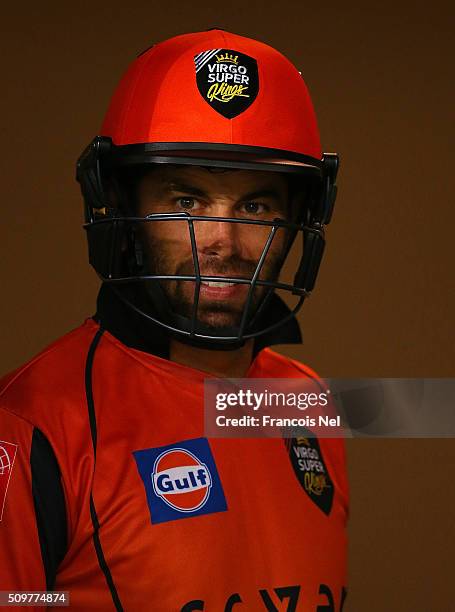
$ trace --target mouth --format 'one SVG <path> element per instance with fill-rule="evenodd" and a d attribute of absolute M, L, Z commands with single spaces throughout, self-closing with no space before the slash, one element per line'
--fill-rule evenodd
<path fill-rule="evenodd" d="M 200 288 L 200 295 L 209 298 L 220 299 L 225 300 L 234 298 L 242 295 L 245 289 L 244 285 L 240 283 L 217 281 L 202 281 Z"/>
<path fill-rule="evenodd" d="M 221 288 L 234 286 L 235 284 L 236 283 L 228 282 L 218 282 L 206 281 L 202 281 L 201 284 L 210 287 L 216 287 Z"/>

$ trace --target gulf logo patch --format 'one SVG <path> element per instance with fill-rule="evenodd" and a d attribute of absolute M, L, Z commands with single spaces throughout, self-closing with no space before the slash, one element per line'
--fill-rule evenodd
<path fill-rule="evenodd" d="M 134 451 L 133 455 L 136 461 L 137 467 L 144 484 L 151 518 L 153 524 L 184 518 L 225 511 L 227 507 L 223 490 L 214 459 L 207 438 L 198 438 L 160 447 Z"/>

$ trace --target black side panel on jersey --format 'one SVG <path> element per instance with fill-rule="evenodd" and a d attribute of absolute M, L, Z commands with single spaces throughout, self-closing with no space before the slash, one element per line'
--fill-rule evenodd
<path fill-rule="evenodd" d="M 35 427 L 33 432 L 30 456 L 32 483 L 32 490 L 42 557 L 45 570 L 47 590 L 52 590 L 54 586 L 57 570 L 66 553 L 67 547 L 67 520 L 65 500 L 62 486 L 60 469 L 50 443 L 41 431 Z"/>

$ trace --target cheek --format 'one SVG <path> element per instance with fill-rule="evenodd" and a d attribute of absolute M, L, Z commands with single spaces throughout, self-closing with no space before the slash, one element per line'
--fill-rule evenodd
<path fill-rule="evenodd" d="M 180 223 L 178 223 L 167 221 L 155 221 L 146 223 L 142 227 L 142 231 L 144 238 L 154 243 L 161 242 L 159 243 L 173 242 L 179 239 L 183 233 L 183 229 Z"/>
<path fill-rule="evenodd" d="M 270 227 L 259 226 L 253 226 L 243 225 L 239 232 L 239 239 L 244 255 L 249 256 L 249 258 L 256 259 L 260 256 L 270 236 Z M 281 243 L 280 236 L 276 235 L 275 236 L 270 246 L 269 252 L 274 251 L 279 243 Z"/>
<path fill-rule="evenodd" d="M 141 237 L 145 250 L 152 254 L 160 260 L 180 262 L 191 255 L 191 247 L 187 227 L 182 224 L 173 222 L 154 222 L 146 225 L 142 228 Z"/>
<path fill-rule="evenodd" d="M 254 230 L 250 232 L 248 236 L 245 236 L 243 243 L 248 250 L 249 250 L 252 257 L 256 259 L 260 257 L 269 238 L 270 234 L 270 227 L 260 228 L 259 231 Z M 266 261 L 272 258 L 274 259 L 280 256 L 283 252 L 287 239 L 283 231 L 279 229 L 274 236 L 272 241 L 269 246 Z"/>
<path fill-rule="evenodd" d="M 258 226 L 254 227 L 245 225 L 238 230 L 234 240 L 237 246 L 235 250 L 238 256 L 244 260 L 255 264 L 259 261 L 270 235 L 270 227 Z M 279 229 L 275 235 L 269 247 L 264 264 L 265 268 L 274 265 L 282 256 L 287 239 L 283 231 Z"/>

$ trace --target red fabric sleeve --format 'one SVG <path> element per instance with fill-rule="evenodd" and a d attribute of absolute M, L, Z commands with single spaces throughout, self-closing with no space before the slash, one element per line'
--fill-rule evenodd
<path fill-rule="evenodd" d="M 0 590 L 6 591 L 29 590 L 46 590 L 46 583 L 36 520 L 32 489 L 30 458 L 31 441 L 34 427 L 31 423 L 0 407 Z"/>

